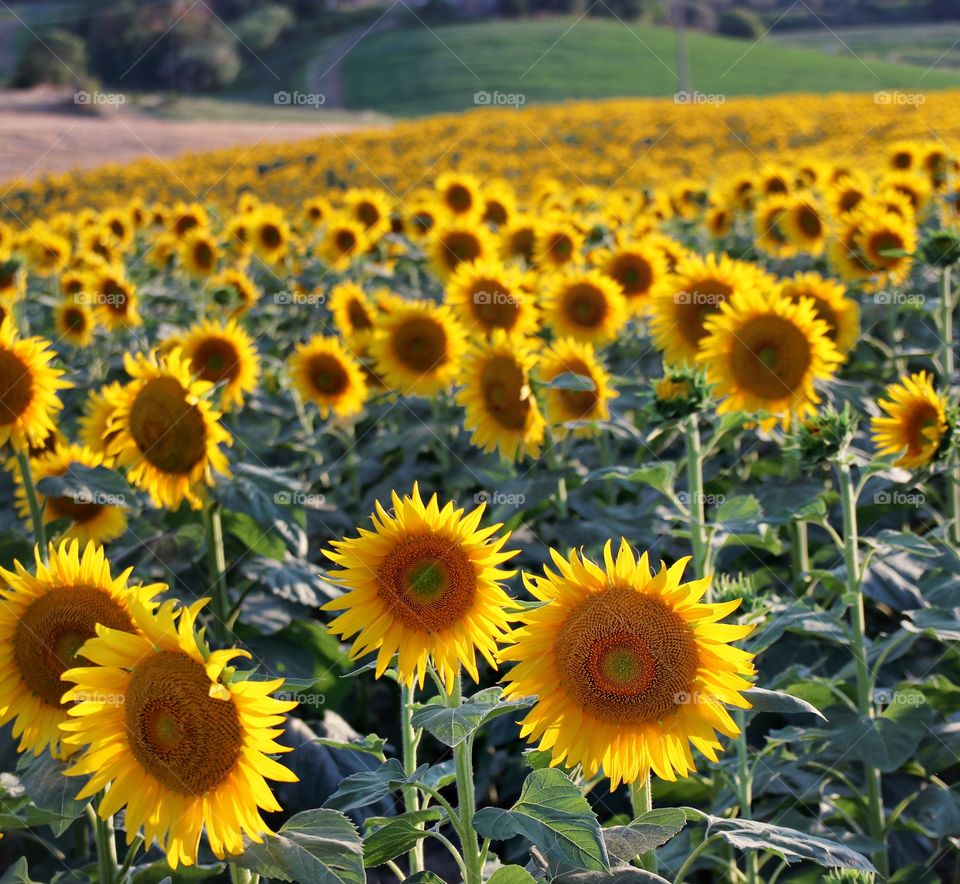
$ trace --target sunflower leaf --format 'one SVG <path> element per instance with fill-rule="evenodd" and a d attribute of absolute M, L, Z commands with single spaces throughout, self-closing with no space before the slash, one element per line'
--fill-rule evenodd
<path fill-rule="evenodd" d="M 300 813 L 290 818 L 275 835 L 267 836 L 262 844 L 250 844 L 243 854 L 232 861 L 265 877 L 286 881 L 309 881 L 315 884 L 362 884 L 365 880 L 362 842 L 352 822 L 342 814 L 334 810 L 321 808 Z"/>
<path fill-rule="evenodd" d="M 25 857 L 21 857 L 8 868 L 0 879 L 0 884 L 38 884 L 30 878 L 27 861 Z"/>
<path fill-rule="evenodd" d="M 826 717 L 814 706 L 805 700 L 782 691 L 777 691 L 758 688 L 751 688 L 744 692 L 744 696 L 752 703 L 754 712 L 772 712 L 784 714 L 813 714 L 826 721 Z"/>
<path fill-rule="evenodd" d="M 127 502 L 135 499 L 135 493 L 121 475 L 104 467 L 90 467 L 75 463 L 70 465 L 69 469 L 61 475 L 44 477 L 38 481 L 37 488 L 43 494 L 50 497 L 72 498 L 77 504 L 103 504 L 117 506 L 125 506 Z"/>
<path fill-rule="evenodd" d="M 596 384 L 591 377 L 570 372 L 565 372 L 549 380 L 542 383 L 543 388 L 570 390 L 584 392 L 591 392 L 597 389 Z"/>
<path fill-rule="evenodd" d="M 51 822 L 51 826 L 58 835 L 65 831 L 72 820 L 82 815 L 89 800 L 77 801 L 74 797 L 81 789 L 84 781 L 73 777 L 66 777 L 63 773 L 67 766 L 64 762 L 52 758 L 47 753 L 29 761 L 19 774 L 20 780 L 27 794 L 38 808 L 55 814 L 62 819 L 57 823 Z"/>
<path fill-rule="evenodd" d="M 538 847 L 548 858 L 573 869 L 608 871 L 610 864 L 597 818 L 586 799 L 575 784 L 558 769 L 546 769 L 532 772 L 525 780 L 518 801 L 508 810 L 484 807 L 475 814 L 474 827 L 484 837 L 499 841 L 521 835 Z"/>
<path fill-rule="evenodd" d="M 400 760 L 392 758 L 374 770 L 362 771 L 351 775 L 342 780 L 336 792 L 324 803 L 325 807 L 344 812 L 360 808 L 381 800 L 405 785 L 421 783 L 429 785 L 436 779 L 442 778 L 447 769 L 437 770 L 441 765 L 421 765 L 409 776 L 405 775 Z"/>
<path fill-rule="evenodd" d="M 413 714 L 412 720 L 415 727 L 426 729 L 437 739 L 449 747 L 455 747 L 473 734 L 486 722 L 499 716 L 525 708 L 532 703 L 526 699 L 506 701 L 502 699 L 502 688 L 495 687 L 479 691 L 458 707 L 452 708 L 441 704 L 438 700 L 419 706 Z"/>
<path fill-rule="evenodd" d="M 518 865 L 506 865 L 495 870 L 488 880 L 486 884 L 536 884 L 536 879 L 522 867 Z"/>
<path fill-rule="evenodd" d="M 663 808 L 650 811 L 641 815 L 625 826 L 612 826 L 602 830 L 603 839 L 610 856 L 628 863 L 635 858 L 667 842 L 684 828 L 687 822 L 685 814 L 681 811 L 673 808 Z"/>
<path fill-rule="evenodd" d="M 410 850 L 414 845 L 428 836 L 423 824 L 440 820 L 444 815 L 439 808 L 429 808 L 423 810 L 413 811 L 390 818 L 385 821 L 381 818 L 381 826 L 364 838 L 364 865 L 368 868 L 379 866 Z"/>

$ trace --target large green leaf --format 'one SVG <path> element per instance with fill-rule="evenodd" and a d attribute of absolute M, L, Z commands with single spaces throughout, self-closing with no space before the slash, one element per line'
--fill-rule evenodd
<path fill-rule="evenodd" d="M 445 780 L 449 768 L 444 764 L 419 766 L 409 777 L 405 775 L 400 760 L 393 758 L 373 770 L 359 772 L 351 775 L 342 780 L 337 791 L 327 799 L 323 806 L 345 812 L 369 805 L 383 799 L 406 784 L 424 783 L 433 786 Z"/>
<path fill-rule="evenodd" d="M 677 834 L 685 827 L 687 820 L 684 811 L 674 808 L 661 808 L 641 815 L 626 826 L 616 826 L 602 829 L 602 835 L 609 856 L 627 862 L 665 843 Z"/>
<path fill-rule="evenodd" d="M 378 866 L 408 851 L 419 841 L 428 837 L 423 825 L 441 819 L 444 815 L 439 808 L 429 808 L 422 810 L 408 812 L 388 819 L 385 823 L 364 838 L 364 865 L 371 868 Z M 368 825 L 375 820 L 367 820 Z"/>
<path fill-rule="evenodd" d="M 466 700 L 458 707 L 447 707 L 437 698 L 429 703 L 421 706 L 413 713 L 412 719 L 414 726 L 428 730 L 432 735 L 446 745 L 452 747 L 457 746 L 474 733 L 486 722 L 499 716 L 520 710 L 529 706 L 532 701 L 526 699 L 506 701 L 502 699 L 502 688 L 492 687 L 478 692 Z"/>
<path fill-rule="evenodd" d="M 647 485 L 667 495 L 672 493 L 676 477 L 676 464 L 670 460 L 662 463 L 640 465 L 636 467 L 620 466 L 603 467 L 593 471 L 587 475 L 586 481 L 599 480 L 617 480 L 632 483 Z"/>
<path fill-rule="evenodd" d="M 805 700 L 782 691 L 776 691 L 759 688 L 751 688 L 744 692 L 744 697 L 752 703 L 753 711 L 762 712 L 773 712 L 783 714 L 813 714 L 826 721 L 825 716 L 814 706 Z"/>
<path fill-rule="evenodd" d="M 64 762 L 54 759 L 46 753 L 28 761 L 18 775 L 26 792 L 37 807 L 56 815 L 60 819 L 49 823 L 56 833 L 60 834 L 69 826 L 71 821 L 83 814 L 89 800 L 77 801 L 74 796 L 80 791 L 85 782 L 84 778 L 63 775 L 67 766 Z"/>
<path fill-rule="evenodd" d="M 309 882 L 313 884 L 362 884 L 366 880 L 363 862 L 363 847 L 359 835 L 350 820 L 339 812 L 328 809 L 315 809 L 296 814 L 285 823 L 275 835 L 267 836 L 262 844 L 250 844 L 242 855 L 232 861 L 265 877 L 286 881 Z"/>
<path fill-rule="evenodd" d="M 507 865 L 499 868 L 493 873 L 487 881 L 487 884 L 536 884 L 536 879 L 522 867 L 517 865 Z"/>
<path fill-rule="evenodd" d="M 603 871 L 610 869 L 607 853 L 596 816 L 578 787 L 567 776 L 555 769 L 533 771 L 524 782 L 519 799 L 510 809 L 484 808 L 475 814 L 474 827 L 484 837 L 499 841 L 521 835 L 538 847 L 549 858 L 570 868 Z"/>
<path fill-rule="evenodd" d="M 11 865 L 7 869 L 0 879 L 0 884 L 39 884 L 30 879 L 27 861 L 25 857 L 20 857 Z"/>

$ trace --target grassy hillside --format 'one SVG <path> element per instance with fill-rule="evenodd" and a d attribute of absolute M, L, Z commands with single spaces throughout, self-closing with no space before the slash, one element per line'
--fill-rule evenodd
<path fill-rule="evenodd" d="M 345 97 L 350 108 L 371 108 L 398 116 L 461 110 L 473 106 L 476 91 L 523 95 L 527 103 L 621 96 L 664 96 L 676 90 L 674 33 L 668 28 L 628 27 L 618 21 L 562 19 L 509 21 L 446 25 L 428 29 L 416 23 L 372 34 L 358 44 L 344 59 Z M 694 33 L 688 35 L 692 88 L 704 93 L 763 95 L 791 91 L 821 92 L 936 89 L 960 85 L 960 72 L 874 61 L 864 62 L 848 53 L 829 54 L 813 49 L 792 49 L 768 40 L 757 44 Z"/>

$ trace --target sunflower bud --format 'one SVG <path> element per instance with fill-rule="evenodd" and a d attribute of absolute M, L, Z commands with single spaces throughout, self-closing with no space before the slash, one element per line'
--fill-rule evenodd
<path fill-rule="evenodd" d="M 857 417 L 847 402 L 841 412 L 829 407 L 816 413 L 798 424 L 788 437 L 787 447 L 797 452 L 800 459 L 805 465 L 814 465 L 827 461 L 837 460 L 844 455 L 853 437 L 857 427 Z"/>
<path fill-rule="evenodd" d="M 666 368 L 664 376 L 653 382 L 653 394 L 651 406 L 656 417 L 664 421 L 680 420 L 690 415 L 703 410 L 708 398 L 708 389 L 704 373 L 700 370 L 685 368 Z"/>
<path fill-rule="evenodd" d="M 960 259 L 960 234 L 951 230 L 940 230 L 934 232 L 921 243 L 920 252 L 925 262 L 931 266 L 943 268 L 956 264 Z"/>

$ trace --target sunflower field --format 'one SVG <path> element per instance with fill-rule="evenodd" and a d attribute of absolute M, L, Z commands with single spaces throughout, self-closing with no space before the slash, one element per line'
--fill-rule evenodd
<path fill-rule="evenodd" d="M 655 99 L 478 111 L 286 146 L 262 146 L 9 183 L 0 198 L 0 443 L 3 447 L 0 604 L 0 882 L 406 882 L 410 884 L 681 882 L 960 881 L 960 494 L 955 330 L 960 254 L 960 94 L 927 92 L 922 102 L 862 95 L 794 96 L 690 106 Z"/>

